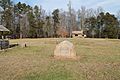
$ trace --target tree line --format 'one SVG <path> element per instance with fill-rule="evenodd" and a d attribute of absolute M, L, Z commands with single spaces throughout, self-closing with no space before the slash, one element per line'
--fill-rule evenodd
<path fill-rule="evenodd" d="M 37 6 L 31 7 L 31 6 L 24 3 L 19 2 L 16 4 L 15 4 L 10 0 L 3 0 L 1 1 L 0 2 L 0 23 L 10 30 L 9 34 L 11 38 L 41 38 L 60 37 L 71 37 L 72 35 L 72 31 L 76 31 L 83 30 L 87 37 L 92 38 L 120 38 L 120 11 L 117 12 L 117 15 L 114 15 L 108 12 L 105 12 L 103 8 L 101 7 L 96 8 L 98 9 L 87 9 L 87 8 L 83 6 L 82 5 L 78 11 L 74 10 L 71 5 L 71 2 L 69 2 L 68 7 L 68 11 L 65 11 L 61 9 L 55 9 L 54 11 L 47 13 L 43 8 L 42 10 L 42 6 Z"/>

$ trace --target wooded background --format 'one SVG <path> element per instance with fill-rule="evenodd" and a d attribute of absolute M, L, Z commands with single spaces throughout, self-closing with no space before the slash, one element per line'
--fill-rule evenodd
<path fill-rule="evenodd" d="M 65 11 L 61 9 L 55 9 L 55 10 L 51 12 L 47 12 L 41 7 L 43 6 L 37 6 L 32 7 L 29 5 L 20 2 L 16 4 L 14 3 L 10 0 L 1 0 L 0 3 L 0 23 L 10 30 L 9 37 L 12 38 L 41 38 L 60 37 L 71 37 L 71 35 L 72 31 L 76 31 L 83 30 L 87 37 L 92 38 L 120 38 L 120 11 L 119 9 L 115 16 L 109 12 L 105 12 L 103 8 L 101 7 L 96 8 L 98 9 L 91 9 L 93 8 L 88 9 L 84 6 L 80 6 L 80 9 L 77 11 L 72 8 L 71 3 L 72 2 L 69 2 L 68 7 L 68 11 Z"/>

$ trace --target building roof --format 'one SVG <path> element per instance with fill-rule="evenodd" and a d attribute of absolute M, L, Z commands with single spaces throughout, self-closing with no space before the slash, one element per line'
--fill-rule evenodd
<path fill-rule="evenodd" d="M 79 31 L 72 31 L 72 34 L 83 34 L 83 30 Z"/>
<path fill-rule="evenodd" d="M 9 30 L 5 27 L 2 25 L 0 25 L 0 32 L 9 32 L 11 30 Z"/>
<path fill-rule="evenodd" d="M 4 10 L 0 5 L 0 12 L 4 11 Z"/>

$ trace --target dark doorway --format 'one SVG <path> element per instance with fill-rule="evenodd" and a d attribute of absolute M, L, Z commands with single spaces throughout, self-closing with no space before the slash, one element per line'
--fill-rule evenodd
<path fill-rule="evenodd" d="M 75 36 L 78 36 L 78 34 L 75 34 Z"/>

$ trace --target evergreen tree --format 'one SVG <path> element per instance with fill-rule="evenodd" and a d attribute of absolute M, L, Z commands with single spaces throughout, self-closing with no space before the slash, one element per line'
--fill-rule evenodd
<path fill-rule="evenodd" d="M 59 22 L 59 18 L 60 20 L 59 15 L 59 9 L 55 9 L 57 10 L 54 10 L 52 14 L 53 14 L 53 18 L 54 22 L 53 26 L 54 28 L 54 37 L 57 37 L 57 33 Z"/>

